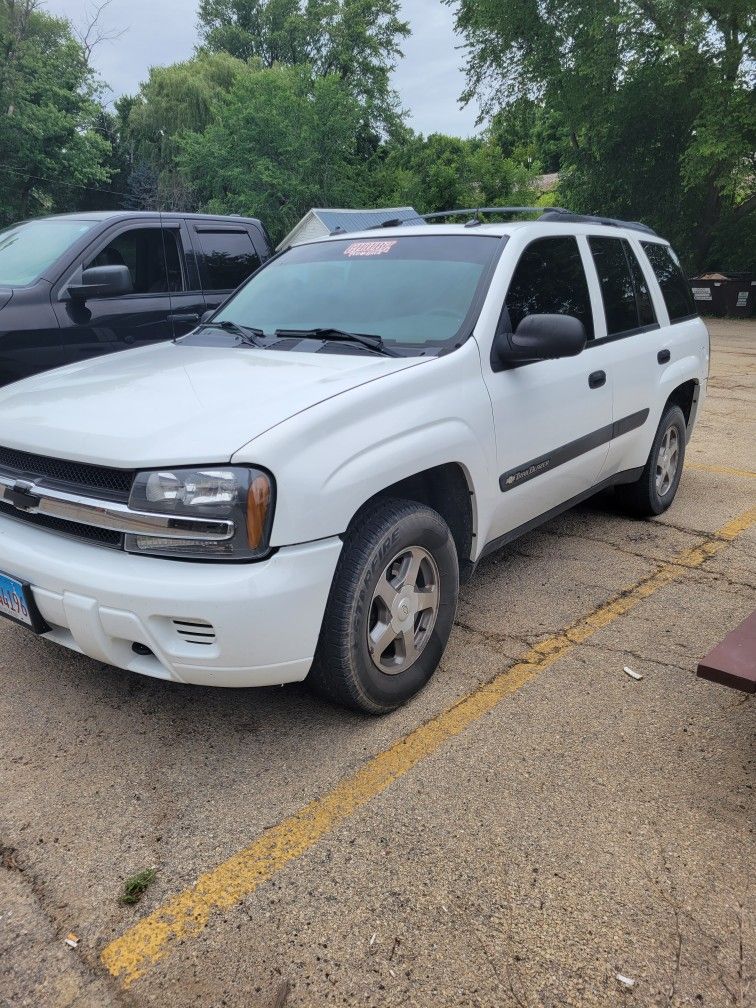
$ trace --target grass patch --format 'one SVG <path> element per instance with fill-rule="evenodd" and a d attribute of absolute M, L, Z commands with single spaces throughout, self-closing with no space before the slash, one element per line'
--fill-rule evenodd
<path fill-rule="evenodd" d="M 119 900 L 120 904 L 131 905 L 138 903 L 149 886 L 154 880 L 156 876 L 156 870 L 152 867 L 130 876 L 124 883 L 122 891 Z"/>

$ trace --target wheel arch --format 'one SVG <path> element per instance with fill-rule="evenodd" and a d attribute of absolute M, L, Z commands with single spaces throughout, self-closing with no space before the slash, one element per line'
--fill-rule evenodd
<path fill-rule="evenodd" d="M 700 393 L 700 382 L 696 379 L 690 379 L 676 386 L 666 399 L 665 408 L 672 403 L 679 406 L 685 418 L 687 435 L 686 440 L 690 439 L 697 412 Z"/>
<path fill-rule="evenodd" d="M 468 579 L 474 567 L 471 558 L 476 529 L 473 485 L 469 474 L 461 463 L 452 462 L 434 466 L 413 474 L 383 488 L 365 501 L 352 517 L 350 527 L 365 509 L 380 500 L 394 498 L 413 501 L 430 507 L 439 513 L 449 527 L 457 552 L 461 581 Z"/>

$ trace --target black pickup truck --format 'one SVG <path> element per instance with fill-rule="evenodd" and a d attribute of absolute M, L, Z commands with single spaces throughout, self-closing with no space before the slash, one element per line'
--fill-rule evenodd
<path fill-rule="evenodd" d="M 0 385 L 64 364 L 116 351 L 174 338 L 192 330 L 204 313 L 214 309 L 273 253 L 266 227 L 257 219 L 174 213 L 111 211 L 52 216 L 19 223 L 0 232 Z"/>

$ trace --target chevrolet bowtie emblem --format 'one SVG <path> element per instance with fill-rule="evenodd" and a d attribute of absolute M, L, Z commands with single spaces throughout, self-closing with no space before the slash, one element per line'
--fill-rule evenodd
<path fill-rule="evenodd" d="M 18 481 L 10 487 L 5 489 L 4 496 L 5 501 L 20 511 L 30 512 L 35 511 L 40 502 L 40 497 L 33 492 L 34 488 L 34 484 L 23 481 Z"/>

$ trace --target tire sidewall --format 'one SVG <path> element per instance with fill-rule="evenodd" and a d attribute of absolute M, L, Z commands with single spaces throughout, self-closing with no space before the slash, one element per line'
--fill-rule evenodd
<path fill-rule="evenodd" d="M 450 635 L 456 611 L 459 581 L 457 555 L 448 527 L 437 513 L 426 507 L 419 506 L 396 521 L 387 533 L 382 535 L 371 551 L 360 575 L 358 591 L 354 595 L 350 620 L 349 663 L 354 684 L 372 707 L 388 710 L 393 709 L 403 703 L 423 687 L 437 668 Z M 373 595 L 380 576 L 395 556 L 410 546 L 420 546 L 431 554 L 438 568 L 440 602 L 433 629 L 424 650 L 410 668 L 395 675 L 386 674 L 374 664 L 368 648 L 368 624 Z"/>
<path fill-rule="evenodd" d="M 679 406 L 672 406 L 665 411 L 660 422 L 649 457 L 646 476 L 649 502 L 654 514 L 661 514 L 671 505 L 676 495 L 682 475 L 684 466 L 687 430 L 684 416 Z M 678 432 L 679 458 L 677 469 L 672 483 L 668 491 L 662 497 L 658 492 L 656 486 L 656 462 L 661 443 L 667 431 L 671 426 L 675 426 Z"/>

